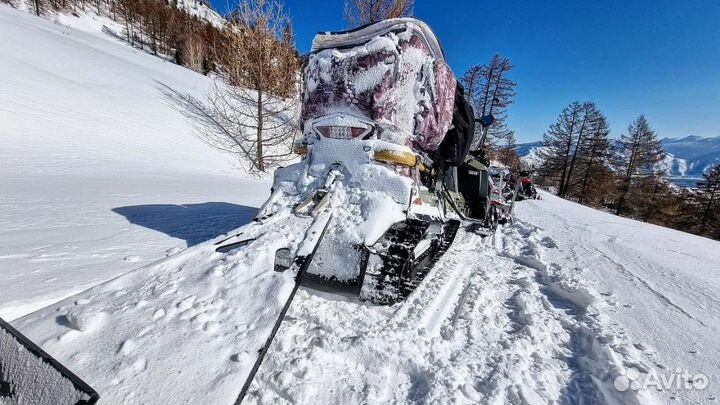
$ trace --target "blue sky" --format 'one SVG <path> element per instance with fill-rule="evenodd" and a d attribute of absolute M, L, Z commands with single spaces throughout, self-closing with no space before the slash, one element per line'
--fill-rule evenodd
<path fill-rule="evenodd" d="M 563 107 L 572 101 L 595 101 L 609 118 L 613 136 L 618 136 L 637 115 L 644 113 L 661 137 L 679 137 L 688 135 L 720 136 L 720 0 L 611 0 L 607 1 L 495 0 L 416 0 L 415 16 L 427 22 L 436 32 L 445 49 L 448 61 L 459 78 L 470 65 L 487 62 L 495 52 L 509 57 L 516 66 L 510 77 L 518 83 L 516 102 L 509 110 L 509 123 L 516 132 L 519 142 L 538 140 Z M 343 0 L 286 0 L 286 7 L 293 20 L 298 49 L 307 52 L 316 31 L 347 28 L 343 18 Z"/>

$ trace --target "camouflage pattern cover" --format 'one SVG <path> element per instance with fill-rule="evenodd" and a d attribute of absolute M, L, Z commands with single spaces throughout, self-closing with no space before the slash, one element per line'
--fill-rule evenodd
<path fill-rule="evenodd" d="M 456 79 L 445 61 L 436 39 L 428 27 L 420 21 L 410 18 L 404 18 L 385 21 L 349 32 L 318 34 L 305 73 L 305 90 L 303 104 L 303 119 L 306 135 L 313 132 L 307 125 L 308 121 L 332 114 L 343 113 L 373 122 L 375 129 L 372 139 L 380 139 L 428 152 L 436 150 L 451 125 L 456 84 Z"/>

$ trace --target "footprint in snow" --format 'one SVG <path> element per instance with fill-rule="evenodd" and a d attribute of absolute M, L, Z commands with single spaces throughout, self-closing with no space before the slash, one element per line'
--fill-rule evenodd
<path fill-rule="evenodd" d="M 124 341 L 120 344 L 117 354 L 129 355 L 135 351 L 137 347 L 137 344 L 132 339 L 129 339 Z"/>
<path fill-rule="evenodd" d="M 554 249 L 558 247 L 557 242 L 556 244 L 555 240 L 548 236 L 546 236 L 540 240 L 540 244 L 545 247 L 550 249 Z"/>
<path fill-rule="evenodd" d="M 637 349 L 642 351 L 646 351 L 647 349 L 648 348 L 641 343 L 634 343 L 633 346 Z"/>

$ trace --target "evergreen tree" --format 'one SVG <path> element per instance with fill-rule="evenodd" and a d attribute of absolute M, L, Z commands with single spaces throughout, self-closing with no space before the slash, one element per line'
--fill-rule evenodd
<path fill-rule="evenodd" d="M 658 166 L 665 156 L 662 145 L 656 134 L 650 126 L 644 115 L 640 115 L 634 122 L 629 125 L 627 133 L 622 135 L 619 142 L 620 148 L 619 154 L 620 158 L 619 166 L 621 170 L 619 193 L 616 204 L 615 211 L 617 215 L 622 215 L 628 207 L 628 200 L 633 199 L 636 207 L 642 201 L 643 185 L 656 183 L 664 172 Z"/>

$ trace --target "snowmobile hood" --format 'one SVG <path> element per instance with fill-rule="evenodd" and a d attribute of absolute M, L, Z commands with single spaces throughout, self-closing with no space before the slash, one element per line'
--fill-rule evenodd
<path fill-rule="evenodd" d="M 409 31 L 421 38 L 432 52 L 433 57 L 444 60 L 445 58 L 443 49 L 432 29 L 424 22 L 414 18 L 408 17 L 383 20 L 377 23 L 367 24 L 350 30 L 338 31 L 319 32 L 316 36 L 313 41 L 311 52 L 316 52 L 320 50 L 334 48 L 343 48 L 355 46 L 366 43 L 371 39 L 375 37 L 384 35 L 391 32 L 402 32 Z"/>

